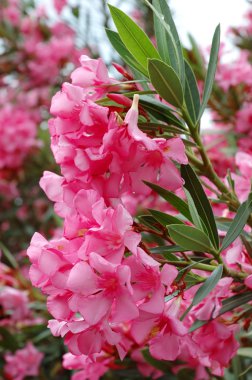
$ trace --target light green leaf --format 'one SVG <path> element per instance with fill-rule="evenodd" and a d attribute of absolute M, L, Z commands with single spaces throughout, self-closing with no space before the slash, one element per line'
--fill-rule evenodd
<path fill-rule="evenodd" d="M 252 358 L 252 347 L 243 347 L 239 348 L 237 353 L 238 353 L 239 356 L 247 357 Z"/>
<path fill-rule="evenodd" d="M 129 66 L 134 68 L 138 71 L 143 73 L 144 75 L 148 77 L 148 71 L 142 67 L 128 50 L 122 41 L 118 33 L 115 32 L 109 29 L 105 28 L 106 33 L 108 38 L 110 42 L 113 47 L 121 57 L 125 63 Z"/>
<path fill-rule="evenodd" d="M 196 124 L 198 118 L 200 107 L 200 99 L 199 92 L 196 79 L 193 71 L 189 63 L 185 60 L 185 102 L 187 110 L 193 123 Z"/>
<path fill-rule="evenodd" d="M 178 211 L 190 221 L 192 222 L 191 214 L 190 213 L 189 208 L 186 202 L 185 202 L 180 198 L 173 193 L 155 184 L 145 181 L 143 181 L 144 183 L 163 198 Z"/>
<path fill-rule="evenodd" d="M 184 187 L 190 192 L 199 215 L 204 223 L 205 231 L 208 235 L 214 247 L 218 249 L 219 247 L 219 238 L 215 220 L 213 212 L 211 206 L 202 186 L 197 176 L 193 170 L 190 165 L 181 165 L 181 173 L 183 180 L 184 178 L 185 183 Z"/>
<path fill-rule="evenodd" d="M 151 82 L 154 87 L 162 98 L 168 102 L 176 107 L 180 108 L 183 103 L 183 90 L 179 79 L 176 73 L 172 67 L 161 61 L 157 59 L 148 59 L 148 70 Z"/>
<path fill-rule="evenodd" d="M 245 225 L 251 212 L 252 212 L 252 194 L 250 194 L 248 200 L 242 204 L 241 205 L 237 211 L 236 215 L 231 224 L 225 237 L 222 242 L 221 251 L 225 250 L 242 232 Z"/>
<path fill-rule="evenodd" d="M 111 5 L 109 5 L 110 12 L 120 37 L 126 48 L 145 70 L 147 69 L 147 62 L 148 58 L 155 58 L 159 59 L 160 57 L 157 51 L 150 40 L 146 34 L 129 16 L 119 9 Z"/>
<path fill-rule="evenodd" d="M 223 265 L 219 265 L 212 273 L 210 277 L 208 277 L 201 287 L 198 289 L 193 299 L 192 304 L 194 306 L 195 306 L 201 302 L 211 291 L 215 288 L 222 276 L 223 270 Z"/>
<path fill-rule="evenodd" d="M 211 243 L 208 237 L 205 233 L 198 229 L 194 227 L 189 226 L 185 225 L 178 224 L 174 225 L 171 225 L 167 227 L 170 235 L 173 240 L 177 244 L 189 251 L 207 252 L 211 252 L 212 248 L 211 247 Z"/>
<path fill-rule="evenodd" d="M 184 88 L 185 80 L 185 72 L 183 54 L 181 45 L 178 33 L 175 24 L 173 20 L 172 15 L 166 0 L 154 0 L 152 5 L 148 0 L 145 0 L 146 4 L 152 9 L 154 17 L 154 25 L 158 48 L 160 52 L 162 59 L 167 63 L 174 69 L 181 81 L 182 88 Z"/>
<path fill-rule="evenodd" d="M 187 189 L 184 189 L 188 202 L 189 209 L 191 214 L 194 225 L 199 229 L 203 231 L 203 228 L 201 219 L 199 215 L 193 199 L 191 195 Z"/>
<path fill-rule="evenodd" d="M 215 76 L 217 66 L 220 41 L 220 25 L 218 25 L 214 33 L 213 37 L 211 50 L 210 54 L 210 58 L 207 71 L 202 101 L 198 118 L 198 120 L 200 119 L 206 107 L 211 94 Z"/>

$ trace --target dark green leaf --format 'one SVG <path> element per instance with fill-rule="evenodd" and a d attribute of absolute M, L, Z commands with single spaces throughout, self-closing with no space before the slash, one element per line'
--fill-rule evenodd
<path fill-rule="evenodd" d="M 185 131 L 173 126 L 168 126 L 170 125 L 155 123 L 146 122 L 142 123 L 138 123 L 139 128 L 144 131 L 150 131 L 159 132 L 161 135 L 165 132 L 175 134 L 190 134 L 186 131 Z"/>
<path fill-rule="evenodd" d="M 183 224 L 183 222 L 179 219 L 178 218 L 168 214 L 164 213 L 161 212 L 156 210 L 150 209 L 148 209 L 148 210 L 157 221 L 164 226 L 166 226 L 170 224 Z"/>
<path fill-rule="evenodd" d="M 17 350 L 19 347 L 18 341 L 17 340 L 14 334 L 12 334 L 5 328 L 0 326 L 0 346 L 4 347 L 4 348 L 13 352 Z"/>
<path fill-rule="evenodd" d="M 159 59 L 160 57 L 157 51 L 150 40 L 146 34 L 129 16 L 119 9 L 111 5 L 109 5 L 110 12 L 117 29 L 120 37 L 126 48 L 143 68 L 146 70 L 147 68 L 147 58 L 155 58 Z"/>
<path fill-rule="evenodd" d="M 193 199 L 199 215 L 201 218 L 206 228 L 205 232 L 209 234 L 210 239 L 215 248 L 219 249 L 219 238 L 215 220 L 211 206 L 208 199 L 198 178 L 194 171 L 190 165 L 181 165 L 181 175 L 185 182 L 185 187 L 191 195 Z"/>
<path fill-rule="evenodd" d="M 167 227 L 169 233 L 171 237 L 175 242 L 177 244 L 189 251 L 207 252 L 211 252 L 211 243 L 208 237 L 205 233 L 198 229 L 194 227 L 189 226 L 185 225 L 177 224 L 175 225 L 171 225 Z"/>
<path fill-rule="evenodd" d="M 182 130 L 186 128 L 185 127 L 183 123 L 172 113 L 172 108 L 171 108 L 155 99 L 155 98 L 148 96 L 141 96 L 139 100 L 140 103 L 144 108 L 147 111 L 157 119 L 161 121 L 163 121 L 169 124 L 174 125 L 182 129 Z"/>
<path fill-rule="evenodd" d="M 175 24 L 173 20 L 172 15 L 166 0 L 154 0 L 152 5 L 148 0 L 144 0 L 152 10 L 154 15 L 154 24 L 157 42 L 159 50 L 163 60 L 167 63 L 174 69 L 181 81 L 182 86 L 184 89 L 185 76 L 185 72 L 183 54 L 181 45 L 178 33 Z"/>
<path fill-rule="evenodd" d="M 203 96 L 199 114 L 198 119 L 200 119 L 206 107 L 211 94 L 215 76 L 217 66 L 220 41 L 220 25 L 218 25 L 214 33 L 210 55 L 210 59 L 209 62 L 205 81 L 204 88 Z"/>
<path fill-rule="evenodd" d="M 189 333 L 194 331 L 208 323 L 210 321 L 203 320 L 205 321 L 200 320 L 196 320 L 192 325 L 189 330 Z"/>
<path fill-rule="evenodd" d="M 186 60 L 185 62 L 185 102 L 187 110 L 193 123 L 196 124 L 198 118 L 200 107 L 200 99 L 199 92 L 195 76 L 190 65 Z"/>
<path fill-rule="evenodd" d="M 189 208 L 186 202 L 185 202 L 180 198 L 173 193 L 155 184 L 145 181 L 144 182 L 144 183 L 163 198 L 178 211 L 183 215 L 190 221 L 192 222 L 192 219 L 190 213 Z"/>
<path fill-rule="evenodd" d="M 140 222 L 149 227 L 152 229 L 159 231 L 160 229 L 160 227 L 157 222 L 155 218 L 150 215 L 142 215 L 137 218 L 141 221 Z"/>
<path fill-rule="evenodd" d="M 247 221 L 249 216 L 252 211 L 252 194 L 250 194 L 248 200 L 242 204 L 241 205 L 237 211 L 236 215 L 231 224 L 225 237 L 222 242 L 221 251 L 225 250 L 241 233 Z"/>
<path fill-rule="evenodd" d="M 151 364 L 151 366 L 165 372 L 169 367 L 169 362 L 160 360 L 158 360 L 152 357 L 149 351 L 149 349 L 143 349 L 142 352 L 142 354 L 147 363 Z"/>
<path fill-rule="evenodd" d="M 142 67 L 127 49 L 126 47 L 122 41 L 118 33 L 106 28 L 105 30 L 108 38 L 110 42 L 113 47 L 121 57 L 126 64 L 131 67 L 132 67 L 141 72 L 146 76 L 148 76 L 148 74 L 147 70 Z"/>
<path fill-rule="evenodd" d="M 183 104 L 183 90 L 179 79 L 176 73 L 172 67 L 161 61 L 157 59 L 148 59 L 148 70 L 151 82 L 154 87 L 162 98 L 168 102 L 176 107 L 181 107 Z"/>

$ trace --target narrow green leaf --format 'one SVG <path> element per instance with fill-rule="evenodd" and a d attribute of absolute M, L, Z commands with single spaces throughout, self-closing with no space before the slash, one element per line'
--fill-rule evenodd
<path fill-rule="evenodd" d="M 252 358 L 252 347 L 243 347 L 239 348 L 237 353 L 238 353 L 239 356 L 247 357 Z"/>
<path fill-rule="evenodd" d="M 190 221 L 192 222 L 192 219 L 190 213 L 189 208 L 186 202 L 185 202 L 180 198 L 173 193 L 155 184 L 145 181 L 144 182 L 144 183 L 163 198 L 178 211 Z"/>
<path fill-rule="evenodd" d="M 178 108 L 182 106 L 183 102 L 183 90 L 179 79 L 176 73 L 172 67 L 163 62 L 158 59 L 148 59 L 148 70 L 151 82 L 154 87 L 162 98 L 171 104 Z"/>
<path fill-rule="evenodd" d="M 183 54 L 179 36 L 168 5 L 166 0 L 154 0 L 153 5 L 147 0 L 145 0 L 146 4 L 152 9 L 154 16 L 154 25 L 158 47 L 163 60 L 170 65 L 174 69 L 181 81 L 182 86 L 184 89 L 185 77 L 185 72 Z"/>
<path fill-rule="evenodd" d="M 194 306 L 195 306 L 201 302 L 211 291 L 215 288 L 222 276 L 223 270 L 223 265 L 219 265 L 212 273 L 210 277 L 208 277 L 201 287 L 198 289 L 193 299 L 192 304 Z"/>
<path fill-rule="evenodd" d="M 250 214 L 252 211 L 252 194 L 250 194 L 248 200 L 243 203 L 239 208 L 229 228 L 225 237 L 222 242 L 221 251 L 225 250 L 237 237 L 241 234 Z"/>
<path fill-rule="evenodd" d="M 246 304 L 252 300 L 252 292 L 248 291 L 248 292 L 241 293 L 224 300 L 222 303 L 223 306 L 221 308 L 218 314 L 214 319 L 215 319 L 229 311 L 233 311 L 235 308 L 240 307 L 245 304 Z M 189 331 L 190 332 L 194 331 L 200 327 L 208 323 L 208 322 L 213 319 L 211 317 L 210 320 L 203 321 L 197 320 L 194 322 Z"/>
<path fill-rule="evenodd" d="M 219 312 L 218 316 L 219 316 L 229 311 L 231 311 L 238 307 L 242 306 L 242 305 L 246 304 L 252 300 L 252 292 L 250 291 L 246 291 L 246 292 L 239 294 L 233 296 L 224 300 L 222 304 L 224 304 L 223 305 Z"/>
<path fill-rule="evenodd" d="M 166 227 L 167 225 L 174 224 L 183 224 L 183 222 L 178 218 L 173 216 L 156 210 L 150 209 L 148 209 L 148 210 L 157 221 L 161 224 Z"/>
<path fill-rule="evenodd" d="M 194 225 L 199 229 L 203 231 L 202 223 L 201 219 L 199 215 L 193 199 L 191 195 L 187 189 L 184 189 L 188 202 L 189 209 L 191 214 Z"/>
<path fill-rule="evenodd" d="M 3 256 L 4 256 L 11 266 L 15 269 L 19 268 L 18 267 L 18 263 L 15 258 L 14 256 L 2 242 L 0 242 L 0 251 L 2 251 Z"/>
<path fill-rule="evenodd" d="M 19 348 L 19 344 L 17 339 L 15 335 L 10 332 L 4 327 L 0 326 L 0 334 L 1 338 L 0 343 L 0 347 L 4 347 L 4 348 L 13 352 L 15 351 Z"/>
<path fill-rule="evenodd" d="M 158 360 L 152 357 L 150 353 L 148 348 L 142 350 L 142 354 L 147 363 L 148 363 L 153 367 L 165 372 L 170 367 L 170 363 L 168 361 Z"/>
<path fill-rule="evenodd" d="M 171 108 L 155 99 L 155 98 L 148 96 L 141 96 L 139 100 L 140 103 L 144 108 L 147 111 L 156 118 L 161 121 L 163 121 L 172 125 L 174 125 L 184 130 L 185 128 L 184 124 L 171 112 L 175 110 L 172 110 Z"/>
<path fill-rule="evenodd" d="M 132 67 L 141 72 L 146 76 L 148 77 L 148 71 L 142 67 L 128 50 L 122 41 L 118 33 L 106 28 L 105 29 L 108 38 L 110 42 L 113 47 L 121 57 L 126 64 L 131 67 Z"/>
<path fill-rule="evenodd" d="M 209 62 L 206 77 L 202 101 L 198 118 L 198 120 L 200 119 L 206 107 L 211 94 L 215 76 L 217 66 L 220 41 L 220 25 L 218 25 L 215 30 L 212 41 L 212 45 L 211 49 Z"/>
<path fill-rule="evenodd" d="M 150 248 L 150 252 L 154 254 L 159 254 L 166 255 L 183 251 L 186 251 L 183 248 L 177 245 L 173 245 L 169 246 L 159 246 L 154 248 Z M 177 257 L 176 260 L 177 261 L 178 261 Z M 177 256 L 172 256 L 175 257 Z"/>
<path fill-rule="evenodd" d="M 190 165 L 181 165 L 181 173 L 183 180 L 184 178 L 185 183 L 184 187 L 188 190 L 192 197 L 198 212 L 198 213 L 202 220 L 206 228 L 205 232 L 209 234 L 210 239 L 215 248 L 219 249 L 219 238 L 216 224 L 213 212 L 210 204 L 208 199 L 198 178 L 194 171 Z"/>
<path fill-rule="evenodd" d="M 167 125 L 165 124 L 158 123 L 146 122 L 143 123 L 139 122 L 138 125 L 141 130 L 146 131 L 153 131 L 157 132 L 157 131 L 161 133 L 161 132 L 165 133 L 164 132 L 175 134 L 189 134 L 188 132 L 180 129 L 176 127 Z"/>
<path fill-rule="evenodd" d="M 177 244 L 189 251 L 207 252 L 211 252 L 211 243 L 208 237 L 205 233 L 198 229 L 194 227 L 189 226 L 185 225 L 177 224 L 175 225 L 171 225 L 167 227 L 169 233 L 171 237 L 175 242 Z"/>
<path fill-rule="evenodd" d="M 185 60 L 185 102 L 187 110 L 193 123 L 196 124 L 198 118 L 200 107 L 200 99 L 199 92 L 196 79 L 193 71 L 189 63 Z"/>
<path fill-rule="evenodd" d="M 155 58 L 159 59 L 160 57 L 157 51 L 150 40 L 146 34 L 129 16 L 119 9 L 115 7 L 110 4 L 109 7 L 111 15 L 118 31 L 120 37 L 127 49 L 145 70 L 147 69 L 147 58 Z"/>
<path fill-rule="evenodd" d="M 159 231 L 160 229 L 160 227 L 157 222 L 155 218 L 150 215 L 142 215 L 137 218 L 141 221 L 140 222 L 152 229 Z"/>

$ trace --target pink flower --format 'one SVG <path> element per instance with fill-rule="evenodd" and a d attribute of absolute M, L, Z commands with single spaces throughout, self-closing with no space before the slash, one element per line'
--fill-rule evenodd
<path fill-rule="evenodd" d="M 14 380 L 22 380 L 28 376 L 39 376 L 39 367 L 43 358 L 43 354 L 36 349 L 32 344 L 33 343 L 28 343 L 24 348 L 16 351 L 15 354 L 7 354 L 4 356 L 6 363 L 4 367 L 4 371 L 5 375 Z"/>
<path fill-rule="evenodd" d="M 26 292 L 20 290 L 6 286 L 0 289 L 0 304 L 3 309 L 6 318 L 10 318 L 12 322 L 16 322 L 21 321 L 25 319 L 30 316 L 30 311 L 28 305 L 29 300 Z"/>

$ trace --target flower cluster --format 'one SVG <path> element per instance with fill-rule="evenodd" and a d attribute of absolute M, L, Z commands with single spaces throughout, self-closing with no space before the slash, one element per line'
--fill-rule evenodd
<path fill-rule="evenodd" d="M 151 191 L 142 181 L 146 180 L 173 191 L 181 190 L 183 182 L 176 165 L 188 163 L 182 139 L 175 137 L 170 139 L 152 138 L 138 128 L 138 95 L 134 96 L 130 109 L 121 117 L 112 108 L 99 105 L 99 100 L 116 86 L 121 86 L 108 76 L 107 70 L 101 59 L 94 60 L 82 55 L 81 66 L 72 73 L 72 84 L 64 83 L 61 91 L 54 96 L 50 110 L 54 117 L 50 122 L 51 144 L 56 162 L 60 165 L 62 176 L 46 171 L 40 183 L 48 197 L 55 203 L 55 212 L 64 219 L 63 236 L 49 242 L 39 234 L 35 234 L 27 252 L 31 262 L 30 277 L 32 284 L 48 295 L 47 306 L 54 319 L 48 322 L 54 336 L 62 336 L 71 353 L 65 357 L 64 364 L 67 368 L 79 369 L 74 378 L 97 379 L 109 367 L 117 355 L 122 359 L 128 354 L 138 363 L 139 370 L 144 374 L 159 376 L 161 372 L 150 366 L 141 355 L 141 350 L 148 347 L 152 356 L 160 360 L 183 360 L 189 367 L 198 370 L 197 379 L 208 378 L 204 368 L 209 366 L 215 375 L 221 376 L 230 359 L 235 353 L 238 346 L 234 338 L 235 329 L 224 326 L 217 321 L 194 333 L 188 334 L 189 327 L 196 318 L 210 317 L 220 309 L 222 299 L 232 293 L 229 289 L 232 280 L 228 278 L 220 281 L 218 286 L 208 299 L 197 306 L 192 314 L 182 322 L 178 319 L 189 305 L 187 299 L 180 296 L 165 303 L 165 296 L 176 290 L 178 271 L 175 266 L 168 264 L 162 265 L 149 254 L 133 219 L 139 201 L 150 195 Z M 229 350 L 225 358 L 215 348 L 217 344 L 228 344 Z M 189 300 L 197 290 L 197 286 L 186 292 Z M 222 338 L 217 334 L 222 330 Z"/>

